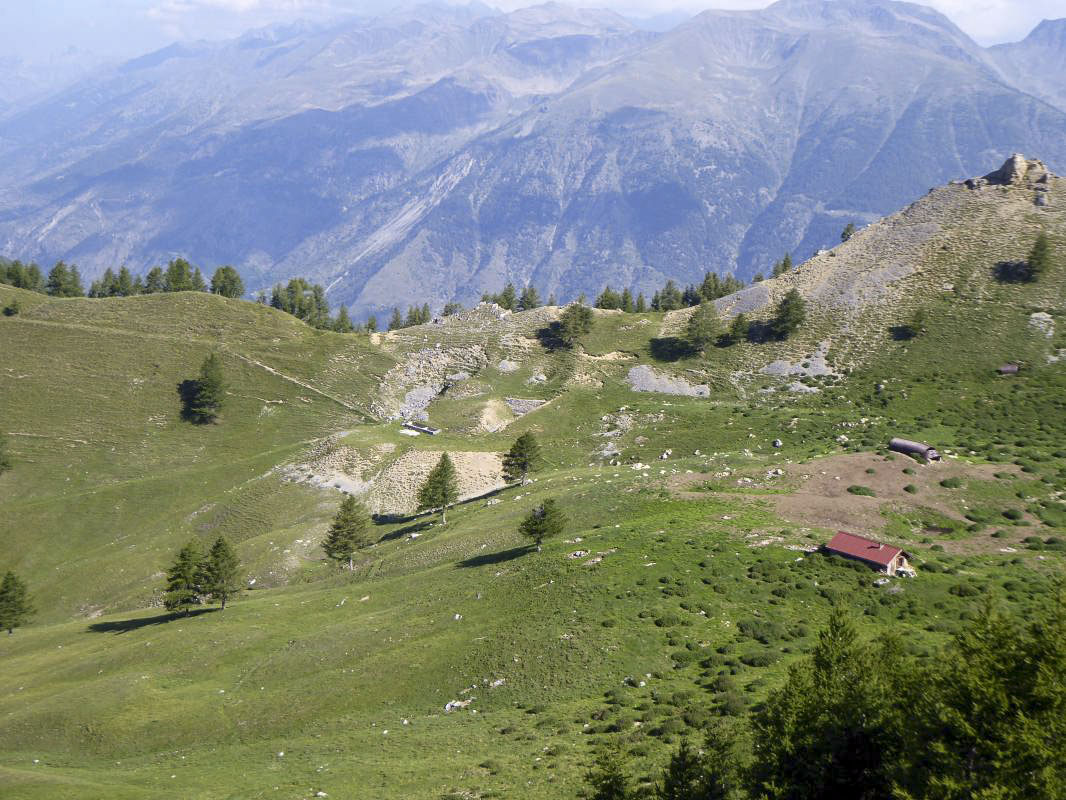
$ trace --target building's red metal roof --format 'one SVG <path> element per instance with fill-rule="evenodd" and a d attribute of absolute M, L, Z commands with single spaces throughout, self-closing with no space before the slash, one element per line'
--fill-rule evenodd
<path fill-rule="evenodd" d="M 902 551 L 900 548 L 888 545 L 845 532 L 839 531 L 826 546 L 827 550 L 847 555 L 884 566 L 888 566 Z"/>

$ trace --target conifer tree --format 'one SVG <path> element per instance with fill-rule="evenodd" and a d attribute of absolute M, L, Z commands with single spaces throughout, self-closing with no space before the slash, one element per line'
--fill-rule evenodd
<path fill-rule="evenodd" d="M 687 739 L 682 739 L 678 750 L 674 753 L 663 772 L 662 780 L 656 790 L 656 800 L 704 800 L 704 779 L 702 761 L 698 752 L 691 747 Z"/>
<path fill-rule="evenodd" d="M 634 312 L 634 301 L 630 288 L 625 288 L 622 293 L 621 302 L 621 308 L 623 312 L 630 313 Z"/>
<path fill-rule="evenodd" d="M 846 242 L 850 240 L 856 231 L 856 227 L 853 223 L 849 222 L 843 230 L 841 234 L 841 241 Z"/>
<path fill-rule="evenodd" d="M 1031 250 L 1026 263 L 1028 276 L 1028 280 L 1035 281 L 1047 272 L 1051 265 L 1052 255 L 1052 249 L 1050 241 L 1045 232 L 1040 232 Z"/>
<path fill-rule="evenodd" d="M 733 319 L 730 325 L 728 337 L 731 344 L 739 343 L 747 340 L 750 330 L 750 323 L 745 314 L 741 312 Z"/>
<path fill-rule="evenodd" d="M 404 319 L 399 309 L 400 308 L 394 308 L 388 324 L 388 330 L 391 331 L 398 330 L 404 327 Z"/>
<path fill-rule="evenodd" d="M 631 800 L 632 796 L 623 757 L 619 749 L 615 746 L 603 749 L 597 754 L 593 767 L 585 776 L 585 780 L 591 791 L 587 796 L 588 800 Z"/>
<path fill-rule="evenodd" d="M 553 307 L 557 306 L 558 304 L 555 293 L 550 293 L 548 300 L 547 305 Z"/>
<path fill-rule="evenodd" d="M 806 303 L 796 289 L 791 289 L 779 303 L 775 316 L 771 323 L 771 328 L 775 336 L 780 339 L 786 339 L 802 325 L 806 318 Z"/>
<path fill-rule="evenodd" d="M 567 306 L 560 316 L 556 328 L 559 339 L 568 347 L 572 347 L 580 337 L 591 331 L 593 320 L 592 310 L 580 303 L 575 303 Z"/>
<path fill-rule="evenodd" d="M 541 455 L 540 448 L 535 436 L 530 432 L 525 432 L 519 436 L 505 455 L 503 459 L 503 475 L 508 482 L 524 481 L 530 472 L 536 471 L 539 467 L 541 462 Z"/>
<path fill-rule="evenodd" d="M 328 557 L 339 563 L 347 563 L 348 569 L 354 570 L 353 558 L 355 551 L 369 544 L 368 537 L 370 518 L 366 508 L 351 495 L 345 495 L 323 544 L 323 549 Z"/>
<path fill-rule="evenodd" d="M 554 537 L 562 533 L 567 523 L 567 518 L 558 506 L 555 500 L 550 498 L 544 500 L 541 505 L 532 509 L 519 525 L 519 533 L 533 540 L 538 551 L 540 551 L 543 540 Z"/>
<path fill-rule="evenodd" d="M 703 301 L 689 318 L 686 327 L 686 339 L 690 347 L 697 351 L 702 351 L 710 344 L 716 340 L 721 333 L 721 323 L 713 302 L 709 301 Z"/>
<path fill-rule="evenodd" d="M 215 541 L 201 567 L 200 586 L 202 593 L 213 601 L 221 602 L 221 610 L 225 610 L 227 599 L 239 593 L 242 588 L 242 581 L 239 570 L 240 565 L 237 555 L 224 537 L 220 536 Z"/>
<path fill-rule="evenodd" d="M 350 333 L 354 331 L 354 326 L 351 320 L 346 307 L 341 305 L 336 318 L 333 324 L 333 328 L 336 332 L 343 333 Z"/>
<path fill-rule="evenodd" d="M 622 297 L 607 284 L 595 301 L 595 307 L 602 309 L 614 310 L 622 308 Z"/>
<path fill-rule="evenodd" d="M 670 311 L 679 309 L 683 307 L 683 297 L 681 291 L 672 279 L 668 279 L 665 284 L 659 295 L 659 311 Z"/>
<path fill-rule="evenodd" d="M 131 296 L 137 293 L 135 290 L 135 283 L 129 269 L 125 266 L 120 268 L 116 281 L 116 294 L 123 297 Z"/>
<path fill-rule="evenodd" d="M 753 277 L 753 283 L 759 283 L 765 281 L 765 275 L 761 272 L 757 272 Z"/>
<path fill-rule="evenodd" d="M 203 559 L 198 542 L 191 540 L 178 553 L 173 564 L 167 571 L 167 583 L 164 595 L 164 605 L 169 611 L 180 610 L 187 614 L 190 607 L 200 604 Z"/>
<path fill-rule="evenodd" d="M 80 274 L 76 266 L 67 267 L 64 262 L 58 261 L 49 274 L 45 289 L 49 295 L 60 297 L 82 297 L 85 293 L 81 281 Z"/>
<path fill-rule="evenodd" d="M 231 266 L 224 265 L 217 268 L 211 280 L 211 293 L 238 300 L 245 294 L 245 288 L 242 278 L 235 268 Z"/>
<path fill-rule="evenodd" d="M 144 288 L 144 294 L 150 294 L 161 293 L 166 291 L 166 280 L 162 268 L 157 266 L 150 269 L 145 277 Z"/>
<path fill-rule="evenodd" d="M 644 294 L 641 292 L 639 292 L 635 304 L 634 309 L 636 313 L 644 313 L 647 311 L 647 307 L 646 300 Z"/>
<path fill-rule="evenodd" d="M 182 258 L 172 259 L 168 264 L 165 275 L 165 287 L 164 291 L 169 292 L 190 291 L 193 287 L 193 275 L 191 266 L 188 261 Z"/>
<path fill-rule="evenodd" d="M 459 490 L 456 471 L 450 456 L 445 452 L 441 457 L 438 463 L 428 475 L 418 492 L 418 511 L 440 509 L 442 523 L 446 525 L 446 511 L 447 507 L 457 501 L 459 496 Z"/>
<path fill-rule="evenodd" d="M 442 311 L 442 316 L 447 317 L 456 315 L 460 313 L 464 310 L 462 304 L 454 301 L 446 303 Z"/>
<path fill-rule="evenodd" d="M 366 323 L 366 331 L 369 333 L 373 333 L 377 332 L 378 328 L 378 324 L 376 316 L 370 316 Z"/>
<path fill-rule="evenodd" d="M 514 284 L 509 282 L 505 287 L 503 291 L 496 295 L 495 302 L 503 308 L 514 311 L 516 309 L 517 299 L 516 290 Z"/>
<path fill-rule="evenodd" d="M 523 288 L 520 296 L 518 306 L 519 310 L 531 310 L 540 306 L 541 302 L 539 294 L 534 286 L 528 285 Z"/>
<path fill-rule="evenodd" d="M 201 366 L 199 377 L 196 383 L 195 392 L 189 409 L 194 418 L 201 422 L 210 422 L 215 420 L 223 407 L 225 390 L 221 360 L 216 352 L 207 356 Z"/>
<path fill-rule="evenodd" d="M 14 629 L 23 625 L 34 614 L 34 609 L 30 601 L 26 584 L 13 571 L 7 571 L 0 583 L 0 629 L 6 629 L 9 635 L 13 633 Z"/>
<path fill-rule="evenodd" d="M 197 266 L 193 271 L 190 281 L 190 289 L 193 291 L 202 292 L 206 292 L 208 289 L 206 282 L 202 273 Z"/>

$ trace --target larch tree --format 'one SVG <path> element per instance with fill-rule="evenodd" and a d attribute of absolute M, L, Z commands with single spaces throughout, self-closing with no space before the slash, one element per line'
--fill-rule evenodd
<path fill-rule="evenodd" d="M 354 553 L 369 543 L 368 533 L 370 524 L 370 517 L 364 505 L 350 495 L 345 496 L 323 543 L 323 549 L 329 558 L 339 563 L 346 563 L 349 570 L 354 570 Z"/>
<path fill-rule="evenodd" d="M 632 796 L 624 758 L 618 746 L 609 746 L 598 753 L 592 767 L 584 778 L 590 791 L 586 793 L 587 800 L 631 800 Z"/>
<path fill-rule="evenodd" d="M 236 554 L 226 539 L 221 536 L 216 539 L 201 566 L 200 587 L 202 592 L 212 600 L 219 602 L 223 611 L 228 599 L 241 592 L 243 580 L 240 571 L 240 563 Z"/>
<path fill-rule="evenodd" d="M 548 498 L 543 501 L 541 505 L 532 509 L 519 525 L 519 532 L 528 538 L 532 539 L 538 551 L 541 550 L 542 542 L 546 539 L 560 535 L 565 529 L 567 522 L 567 518 L 554 499 Z"/>
<path fill-rule="evenodd" d="M 394 308 L 388 324 L 388 330 L 391 331 L 398 330 L 404 327 L 404 318 L 399 308 Z"/>
<path fill-rule="evenodd" d="M 186 614 L 192 606 L 200 604 L 201 600 L 203 571 L 202 567 L 203 557 L 198 542 L 192 540 L 180 549 L 171 567 L 166 572 L 167 581 L 164 597 L 164 605 L 170 611 L 181 610 Z"/>
<path fill-rule="evenodd" d="M 806 320 L 806 303 L 796 289 L 791 289 L 778 304 L 775 316 L 771 322 L 771 330 L 778 339 L 786 339 L 796 331 Z"/>
<path fill-rule="evenodd" d="M 722 325 L 713 302 L 704 300 L 696 309 L 689 318 L 686 327 L 685 337 L 690 347 L 697 352 L 704 350 L 722 334 Z"/>
<path fill-rule="evenodd" d="M 190 405 L 190 413 L 199 421 L 203 423 L 215 421 L 223 407 L 225 388 L 221 360 L 217 353 L 211 353 L 205 359 L 201 366 L 199 377 L 196 383 L 195 392 Z"/>
<path fill-rule="evenodd" d="M 523 289 L 520 295 L 518 303 L 518 308 L 523 311 L 535 309 L 542 305 L 538 290 L 533 285 L 526 285 Z"/>
<path fill-rule="evenodd" d="M 13 633 L 14 629 L 23 625 L 34 614 L 34 609 L 30 601 L 27 587 L 24 581 L 11 571 L 7 571 L 0 583 L 0 629 L 6 629 L 9 635 Z"/>
<path fill-rule="evenodd" d="M 236 269 L 232 266 L 224 265 L 216 269 L 211 281 L 211 293 L 234 299 L 240 299 L 245 293 L 245 288 L 242 278 Z"/>
<path fill-rule="evenodd" d="M 511 482 L 525 481 L 529 473 L 538 470 L 542 460 L 540 448 L 535 436 L 530 432 L 525 432 L 518 437 L 509 450 L 503 457 L 503 474 L 506 481 Z"/>
<path fill-rule="evenodd" d="M 747 340 L 750 330 L 750 323 L 745 314 L 742 312 L 737 314 L 732 321 L 729 328 L 728 337 L 731 344 L 739 343 Z"/>
<path fill-rule="evenodd" d="M 446 524 L 446 508 L 458 500 L 459 492 L 456 469 L 449 455 L 445 451 L 418 491 L 418 511 L 440 509 L 442 523 Z"/>
<path fill-rule="evenodd" d="M 593 322 L 592 310 L 582 303 L 574 303 L 566 307 L 555 326 L 558 337 L 567 347 L 572 347 L 584 335 L 591 331 Z"/>

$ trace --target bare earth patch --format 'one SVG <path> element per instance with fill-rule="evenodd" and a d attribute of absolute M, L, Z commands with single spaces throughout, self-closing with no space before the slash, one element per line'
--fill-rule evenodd
<path fill-rule="evenodd" d="M 994 480 L 994 472 L 1015 472 L 1017 467 L 1001 465 L 979 465 L 950 461 L 925 466 L 899 456 L 891 461 L 873 452 L 835 455 L 805 463 L 779 465 L 782 475 L 764 479 L 760 476 L 748 483 L 740 473 L 724 479 L 706 474 L 690 474 L 675 476 L 670 485 L 679 496 L 698 497 L 707 495 L 687 488 L 701 483 L 712 482 L 727 487 L 736 486 L 738 495 L 768 502 L 781 517 L 802 525 L 834 531 L 838 529 L 874 537 L 883 531 L 887 523 L 885 512 L 929 509 L 955 520 L 965 520 L 958 491 L 942 488 L 938 482 L 951 477 L 984 481 Z M 1008 539 L 995 539 L 979 534 L 963 540 L 941 542 L 947 551 L 995 551 L 1009 544 Z M 849 485 L 871 488 L 875 496 L 856 495 L 848 492 Z M 742 492 L 744 488 L 778 489 L 780 493 L 752 495 Z M 903 490 L 909 484 L 918 488 L 914 495 Z M 916 471 L 912 476 L 902 471 L 909 467 Z"/>

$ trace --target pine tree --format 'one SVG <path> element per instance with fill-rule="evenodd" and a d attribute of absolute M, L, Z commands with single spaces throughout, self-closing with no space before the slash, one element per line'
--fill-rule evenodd
<path fill-rule="evenodd" d="M 339 310 L 336 318 L 333 324 L 333 328 L 336 332 L 343 333 L 350 333 L 354 331 L 354 326 L 345 306 L 341 306 Z"/>
<path fill-rule="evenodd" d="M 659 311 L 670 311 L 679 309 L 683 307 L 683 297 L 681 291 L 672 279 L 668 279 L 665 284 L 659 295 Z"/>
<path fill-rule="evenodd" d="M 519 300 L 519 310 L 531 310 L 540 306 L 541 302 L 539 294 L 534 286 L 527 284 L 522 291 Z"/>
<path fill-rule="evenodd" d="M 791 289 L 779 303 L 775 316 L 771 323 L 771 328 L 775 336 L 780 339 L 786 339 L 800 327 L 806 319 L 806 303 L 796 289 Z"/>
<path fill-rule="evenodd" d="M 553 307 L 557 306 L 558 304 L 555 293 L 550 293 L 548 300 L 547 305 Z"/>
<path fill-rule="evenodd" d="M 34 614 L 34 609 L 30 601 L 26 584 L 13 571 L 7 571 L 0 583 L 0 629 L 6 629 L 9 635 L 13 634 L 14 629 L 23 625 Z"/>
<path fill-rule="evenodd" d="M 636 313 L 645 313 L 647 310 L 647 306 L 644 294 L 642 292 L 638 294 L 635 304 L 634 309 Z"/>
<path fill-rule="evenodd" d="M 571 347 L 576 344 L 580 337 L 591 331 L 593 319 L 592 310 L 579 302 L 566 307 L 555 326 L 558 337 L 566 346 Z"/>
<path fill-rule="evenodd" d="M 165 286 L 164 291 L 169 292 L 190 291 L 193 287 L 193 275 L 191 266 L 188 261 L 182 258 L 172 259 L 168 264 L 165 275 Z"/>
<path fill-rule="evenodd" d="M 750 330 L 750 323 L 745 314 L 741 311 L 733 320 L 730 325 L 728 337 L 731 344 L 739 343 L 747 340 Z"/>
<path fill-rule="evenodd" d="M 759 283 L 765 281 L 765 275 L 761 272 L 757 272 L 753 277 L 753 283 Z"/>
<path fill-rule="evenodd" d="M 127 267 L 124 266 L 120 268 L 116 281 L 115 288 L 116 294 L 123 297 L 127 297 L 136 294 L 134 287 L 135 285 L 132 275 Z"/>
<path fill-rule="evenodd" d="M 1026 262 L 1027 266 L 1028 280 L 1035 281 L 1045 274 L 1051 266 L 1052 256 L 1052 249 L 1050 241 L 1045 233 L 1041 232 L 1037 238 Z"/>
<path fill-rule="evenodd" d="M 842 232 L 840 237 L 842 242 L 846 242 L 850 240 L 856 231 L 854 223 L 849 222 Z"/>
<path fill-rule="evenodd" d="M 686 327 L 686 339 L 690 347 L 697 351 L 701 351 L 718 338 L 721 333 L 721 323 L 713 302 L 703 301 L 689 318 Z"/>
<path fill-rule="evenodd" d="M 245 293 L 245 288 L 242 278 L 234 267 L 224 265 L 216 269 L 211 281 L 211 293 L 234 299 L 240 299 Z"/>
<path fill-rule="evenodd" d="M 699 753 L 691 747 L 687 739 L 682 739 L 678 750 L 674 753 L 663 772 L 662 780 L 656 791 L 656 800 L 704 800 L 704 776 L 702 763 Z"/>
<path fill-rule="evenodd" d="M 525 481 L 529 473 L 537 470 L 541 462 L 541 451 L 534 435 L 530 432 L 525 432 L 519 436 L 505 455 L 503 459 L 503 475 L 508 482 Z"/>
<path fill-rule="evenodd" d="M 166 291 L 166 280 L 162 268 L 157 266 L 150 269 L 145 278 L 144 293 L 149 294 L 161 293 Z"/>
<path fill-rule="evenodd" d="M 368 534 L 370 523 L 370 517 L 364 506 L 351 495 L 345 495 L 323 544 L 323 549 L 328 557 L 340 563 L 346 562 L 349 570 L 354 570 L 353 556 L 356 550 L 366 546 L 369 542 Z"/>
<path fill-rule="evenodd" d="M 0 475 L 12 468 L 13 462 L 8 449 L 7 439 L 0 433 Z"/>
<path fill-rule="evenodd" d="M 418 492 L 418 511 L 440 509 L 442 523 L 446 525 L 446 510 L 448 506 L 456 502 L 459 496 L 459 490 L 456 471 L 453 463 L 446 451 L 441 457 L 438 463 L 428 475 Z"/>
<path fill-rule="evenodd" d="M 200 422 L 210 422 L 215 420 L 223 407 L 225 390 L 221 360 L 216 352 L 207 356 L 202 364 L 189 411 Z"/>
<path fill-rule="evenodd" d="M 404 320 L 399 308 L 394 308 L 388 324 L 388 330 L 391 331 L 402 329 L 404 326 Z"/>
<path fill-rule="evenodd" d="M 376 316 L 370 316 L 366 323 L 366 331 L 369 333 L 373 333 L 377 332 L 378 328 L 378 324 Z"/>
<path fill-rule="evenodd" d="M 225 610 L 227 599 L 239 593 L 242 588 L 242 580 L 239 570 L 240 564 L 237 556 L 225 538 L 220 536 L 215 541 L 201 566 L 200 587 L 204 595 L 221 603 L 221 610 Z"/>
<path fill-rule="evenodd" d="M 595 305 L 596 308 L 612 310 L 620 309 L 622 305 L 622 297 L 607 284 L 596 300 Z"/>
<path fill-rule="evenodd" d="M 532 509 L 519 525 L 519 533 L 533 540 L 538 551 L 540 550 L 543 540 L 554 537 L 562 533 L 566 526 L 567 520 L 566 516 L 558 507 L 555 500 L 550 498 L 544 500 L 541 505 Z"/>
<path fill-rule="evenodd" d="M 621 308 L 623 312 L 630 313 L 634 312 L 634 301 L 630 288 L 624 288 L 621 299 Z"/>
<path fill-rule="evenodd" d="M 504 309 L 515 310 L 517 302 L 516 290 L 514 284 L 509 282 L 501 293 L 495 296 L 495 302 Z"/>
<path fill-rule="evenodd" d="M 193 539 L 179 551 L 173 564 L 167 571 L 167 582 L 164 598 L 165 607 L 170 611 L 181 610 L 187 614 L 190 607 L 200 604 L 203 557 L 198 543 Z"/>
<path fill-rule="evenodd" d="M 49 273 L 46 285 L 46 290 L 49 295 L 59 297 L 64 297 L 71 296 L 69 292 L 71 281 L 70 270 L 63 261 L 57 262 Z"/>
<path fill-rule="evenodd" d="M 623 757 L 619 749 L 615 746 L 601 750 L 597 755 L 593 767 L 585 776 L 586 783 L 592 791 L 585 796 L 590 800 L 628 800 L 632 797 Z"/>
<path fill-rule="evenodd" d="M 197 266 L 193 271 L 190 281 L 190 289 L 193 291 L 202 292 L 206 292 L 208 289 L 207 285 L 202 273 Z"/>

